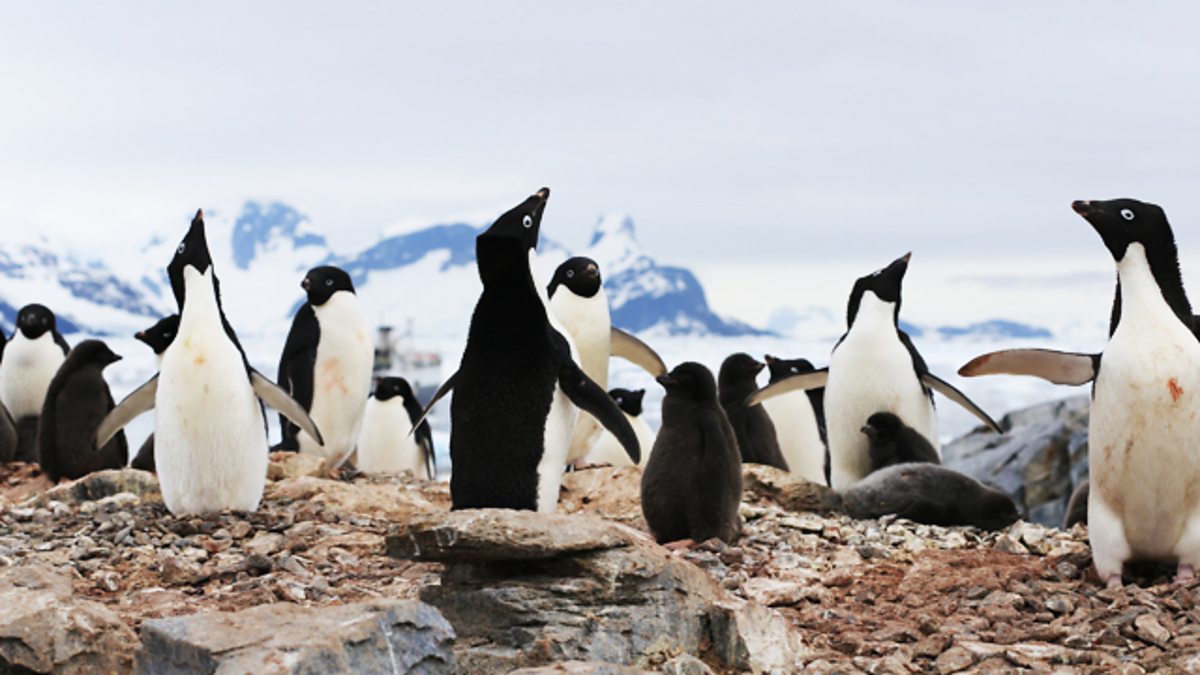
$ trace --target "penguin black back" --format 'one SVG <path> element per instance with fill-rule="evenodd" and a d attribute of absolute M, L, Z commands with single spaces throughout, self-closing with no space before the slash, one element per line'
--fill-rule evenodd
<path fill-rule="evenodd" d="M 717 399 L 717 387 L 711 372 L 701 364 L 688 362 L 678 366 L 668 374 L 657 378 L 667 391 L 663 401 L 662 423 L 641 481 L 642 510 L 647 523 L 656 540 L 661 543 L 689 539 L 698 542 L 715 537 L 731 543 L 741 531 L 738 510 L 742 495 L 741 460 L 734 433 Z"/>
<path fill-rule="evenodd" d="M 870 443 L 869 450 L 872 472 L 896 464 L 916 462 L 924 462 L 940 464 L 940 458 L 930 442 L 920 433 L 903 423 L 901 419 L 891 412 L 878 412 L 871 415 L 862 428 L 862 432 L 867 435 Z"/>
<path fill-rule="evenodd" d="M 765 366 L 745 353 L 736 353 L 726 358 L 719 371 L 719 396 L 721 405 L 735 434 L 743 462 L 769 465 L 787 471 L 788 467 L 780 449 L 774 425 L 761 405 L 747 406 L 747 400 L 757 389 L 756 376 Z"/>
<path fill-rule="evenodd" d="M 64 478 L 75 479 L 99 469 L 124 467 L 128 458 L 128 449 L 123 431 L 114 436 L 103 448 L 95 449 L 95 435 L 101 421 L 115 404 L 101 372 L 106 366 L 120 359 L 100 340 L 84 340 L 71 351 L 50 384 L 38 426 L 39 462 L 44 472 L 53 480 Z"/>
<path fill-rule="evenodd" d="M 896 464 L 873 473 L 843 492 L 843 502 L 847 513 L 852 517 L 860 519 L 877 518 L 890 513 L 920 523 L 934 525 L 971 525 L 988 530 L 1003 529 L 1020 519 L 1020 514 L 1010 497 L 967 476 L 936 464 L 924 463 Z"/>

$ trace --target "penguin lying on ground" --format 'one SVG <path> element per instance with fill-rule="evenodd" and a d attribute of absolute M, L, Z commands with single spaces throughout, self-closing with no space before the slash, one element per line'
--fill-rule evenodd
<path fill-rule="evenodd" d="M 871 461 L 871 472 L 896 464 L 919 462 L 940 464 L 938 453 L 925 437 L 907 425 L 894 414 L 886 412 L 872 414 L 861 430 L 869 439 L 869 454 Z"/>
<path fill-rule="evenodd" d="M 740 534 L 741 524 L 738 512 L 742 494 L 741 459 L 734 432 L 717 400 L 717 388 L 711 372 L 700 363 L 686 362 L 657 379 L 666 390 L 662 413 L 662 424 L 641 480 L 641 498 L 643 515 L 651 532 L 659 543 L 678 542 L 683 545 L 702 542 L 714 537 L 730 543 Z"/>
<path fill-rule="evenodd" d="M 828 451 L 825 440 L 824 402 L 824 387 L 809 390 L 789 392 L 764 401 L 762 405 L 774 425 L 779 446 L 790 473 L 822 485 L 829 485 L 829 470 Z M 766 354 L 765 358 L 770 374 L 770 385 L 791 376 L 815 372 L 815 367 L 806 359 L 781 359 Z"/>
<path fill-rule="evenodd" d="M 1128 199 L 1106 201 L 1075 201 L 1071 207 L 1096 230 L 1115 262 L 1118 278 L 1110 320 L 1110 339 L 1102 354 L 1085 354 L 1038 350 L 1010 350 L 982 355 L 962 367 L 960 374 L 971 376 L 1000 373 L 1033 375 L 1059 384 L 1093 384 L 1089 428 L 1089 484 L 1087 520 L 1097 574 L 1110 586 L 1121 586 L 1124 563 L 1132 561 L 1176 561 L 1178 581 L 1191 580 L 1200 561 L 1200 491 L 1193 489 L 1200 477 L 1194 444 L 1200 436 L 1200 344 L 1194 332 L 1194 316 L 1182 283 L 1174 235 L 1163 210 L 1156 205 Z"/>
<path fill-rule="evenodd" d="M 1004 493 L 984 485 L 969 477 L 936 464 L 926 463 L 908 463 L 893 465 L 874 472 L 841 494 L 847 515 L 860 519 L 870 519 L 892 514 L 920 523 L 945 526 L 970 525 L 989 530 L 1002 529 L 1019 520 L 1020 515 L 1013 501 Z"/>
<path fill-rule="evenodd" d="M 37 442 L 37 418 L 41 412 L 48 386 L 64 360 L 69 348 L 65 340 L 57 330 L 57 321 L 53 312 L 41 304 L 31 304 L 22 308 L 17 315 L 17 328 L 4 350 L 4 357 L 0 362 L 0 401 L 8 410 L 16 424 L 18 435 L 17 450 L 13 459 L 23 461 L 36 461 L 38 453 Z"/>
<path fill-rule="evenodd" d="M 625 415 L 637 435 L 641 456 L 638 466 L 646 467 L 655 439 L 655 435 L 642 415 L 645 390 L 641 389 L 635 391 L 619 388 L 615 388 L 609 391 L 609 395 Z M 634 465 L 616 438 L 606 431 L 601 430 L 599 437 L 583 460 L 586 464 L 618 467 Z"/>
<path fill-rule="evenodd" d="M 149 328 L 135 334 L 135 338 L 146 344 L 154 351 L 156 358 L 156 366 L 161 369 L 162 354 L 174 339 L 179 327 L 179 317 L 176 313 L 164 318 Z M 155 471 L 154 456 L 154 434 L 150 433 L 143 443 L 131 464 L 132 468 L 153 472 Z"/>
<path fill-rule="evenodd" d="M 906 254 L 883 269 L 857 280 L 849 298 L 847 316 L 848 329 L 834 348 L 828 368 L 787 378 L 760 390 L 751 399 L 751 403 L 761 403 L 778 394 L 824 386 L 832 487 L 842 491 L 867 475 L 871 469 L 867 438 L 859 431 L 870 415 L 883 410 L 896 414 L 938 448 L 935 412 L 931 390 L 935 390 L 966 408 L 999 434 L 1000 428 L 989 416 L 954 387 L 932 374 L 906 333 L 897 326 L 901 302 L 901 286 L 911 254 Z"/>
<path fill-rule="evenodd" d="M 145 411 L 155 409 L 155 462 L 164 502 L 170 513 L 207 513 L 229 509 L 253 512 L 259 504 L 265 483 L 268 451 L 262 400 L 285 414 L 318 440 L 321 434 L 301 406 L 249 365 L 231 325 L 227 321 L 221 305 L 219 286 L 206 240 L 203 215 L 199 210 L 167 269 L 179 310 L 179 331 L 162 356 L 160 373 L 129 395 L 104 419 L 97 433 L 97 445 L 102 446 L 128 422 Z"/>
<path fill-rule="evenodd" d="M 787 471 L 788 465 L 781 452 L 774 425 L 761 404 L 748 404 L 747 399 L 758 389 L 754 378 L 766 366 L 744 353 L 736 353 L 726 358 L 720 368 L 718 379 L 719 401 L 735 434 L 743 463 L 754 463 L 768 465 Z"/>
<path fill-rule="evenodd" d="M 421 419 L 421 407 L 408 381 L 401 377 L 387 377 L 377 380 L 374 391 L 366 406 L 361 433 L 353 460 L 356 469 L 365 473 L 395 473 L 408 470 L 416 477 L 424 476 L 431 480 L 436 478 L 436 460 L 431 431 L 428 421 Z M 413 430 L 419 419 L 421 423 Z"/>
<path fill-rule="evenodd" d="M 75 479 L 99 470 L 125 467 L 128 459 L 128 448 L 123 430 L 119 432 L 100 449 L 95 446 L 96 429 L 114 406 L 113 398 L 102 373 L 103 368 L 121 359 L 99 340 L 86 340 L 79 343 L 69 354 L 49 385 L 38 426 L 39 463 L 43 472 L 54 482 L 62 478 Z"/>

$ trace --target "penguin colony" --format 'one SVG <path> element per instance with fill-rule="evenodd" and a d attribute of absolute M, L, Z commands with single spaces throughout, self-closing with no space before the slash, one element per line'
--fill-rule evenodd
<path fill-rule="evenodd" d="M 12 336 L 0 335 L 0 461 L 37 461 L 51 478 L 72 478 L 129 461 L 122 427 L 139 414 L 155 408 L 155 431 L 139 450 L 133 466 L 157 472 L 167 508 L 174 514 L 256 509 L 262 496 L 268 449 L 264 403 L 279 411 L 283 436 L 274 448 L 318 455 L 330 472 L 348 463 L 367 473 L 405 471 L 436 478 L 435 450 L 426 415 L 451 390 L 450 480 L 453 509 L 493 507 L 554 511 L 564 470 L 597 464 L 642 466 L 642 512 L 657 541 L 677 545 L 738 537 L 742 462 L 768 464 L 838 490 L 851 516 L 869 518 L 891 513 L 933 524 L 1003 528 L 1021 516 L 1004 493 L 940 466 L 934 391 L 965 408 L 998 433 L 999 425 L 962 393 L 932 373 L 900 323 L 901 291 L 910 253 L 855 281 L 848 298 L 845 331 L 820 369 L 807 360 L 733 354 L 722 365 L 718 379 L 703 365 L 687 361 L 670 370 L 650 347 L 612 325 L 600 267 L 587 257 L 567 260 L 544 285 L 531 266 L 550 192 L 544 187 L 501 216 L 475 239 L 481 290 L 459 367 L 423 408 L 404 378 L 372 379 L 373 346 L 351 276 L 335 266 L 314 267 L 299 283 L 306 294 L 282 349 L 277 384 L 251 367 L 222 308 L 218 275 L 209 254 L 202 213 L 197 213 L 166 269 L 179 311 L 137 334 L 158 359 L 158 374 L 115 406 L 102 372 L 121 358 L 96 339 L 69 348 L 49 307 L 31 303 L 20 310 Z M 1097 572 L 1108 585 L 1121 585 L 1123 565 L 1136 561 L 1175 562 L 1179 580 L 1192 579 L 1200 562 L 1200 492 L 1190 489 L 1200 474 L 1190 443 L 1200 436 L 1200 330 L 1183 288 L 1174 236 L 1163 209 L 1151 203 L 1124 199 L 1074 202 L 1073 209 L 1098 232 L 1118 271 L 1107 348 L 1098 355 L 1023 348 L 981 355 L 960 368 L 960 376 L 1027 375 L 1066 385 L 1091 384 L 1090 482 L 1072 497 L 1071 520 L 1087 522 Z M 612 355 L 635 362 L 664 388 L 662 427 L 656 436 L 641 417 L 644 390 L 606 389 Z M 758 390 L 756 376 L 769 366 L 770 383 Z"/>

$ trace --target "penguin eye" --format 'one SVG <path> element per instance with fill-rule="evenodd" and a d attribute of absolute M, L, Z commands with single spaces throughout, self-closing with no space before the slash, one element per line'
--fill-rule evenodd
<path fill-rule="evenodd" d="M 1129 221 L 1134 220 L 1135 216 L 1134 212 L 1129 209 L 1121 209 L 1120 214 L 1125 220 Z"/>
<path fill-rule="evenodd" d="M 181 254 L 185 251 L 186 247 L 186 243 L 180 243 L 177 249 L 177 254 Z"/>
<path fill-rule="evenodd" d="M 573 278 L 575 274 L 574 270 L 567 270 L 566 273 L 567 278 Z"/>
<path fill-rule="evenodd" d="M 790 368 L 790 372 L 796 374 L 794 373 L 798 373 L 798 368 L 794 366 Z"/>
<path fill-rule="evenodd" d="M 327 286 L 332 286 L 333 284 L 333 280 L 331 279 L 327 279 L 325 283 L 326 283 Z"/>
<path fill-rule="evenodd" d="M 522 224 L 524 228 L 528 229 L 532 227 L 532 219 L 530 215 L 525 215 L 522 220 Z"/>

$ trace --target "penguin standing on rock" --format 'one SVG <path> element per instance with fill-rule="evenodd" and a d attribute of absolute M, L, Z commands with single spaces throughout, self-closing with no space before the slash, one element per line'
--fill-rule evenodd
<path fill-rule="evenodd" d="M 641 457 L 636 436 L 624 416 L 602 388 L 580 368 L 574 343 L 549 310 L 545 289 L 533 279 L 532 264 L 549 189 L 545 187 L 503 215 L 476 238 L 476 258 L 483 289 L 472 316 L 466 346 L 458 371 L 441 387 L 425 411 L 452 388 L 450 452 L 453 468 L 450 487 L 453 509 L 501 507 L 552 512 L 556 506 L 578 409 L 584 410 L 615 435 L 634 462 Z"/>
<path fill-rule="evenodd" d="M 787 378 L 767 387 L 753 396 L 751 403 L 766 401 L 775 395 L 825 386 L 825 410 L 831 469 L 830 484 L 836 490 L 844 490 L 866 476 L 871 470 L 868 438 L 860 431 L 869 416 L 880 411 L 890 412 L 902 419 L 937 448 L 936 420 L 931 389 L 935 390 L 961 405 L 999 433 L 1000 429 L 990 417 L 953 386 L 930 373 L 924 360 L 898 322 L 901 300 L 901 286 L 911 254 L 906 254 L 882 269 L 856 280 L 849 299 L 847 314 L 848 330 L 834 347 L 828 368 Z"/>
<path fill-rule="evenodd" d="M 98 470 L 124 467 L 128 459 L 128 449 L 124 432 L 119 432 L 101 448 L 95 448 L 95 434 L 101 422 L 114 406 L 113 398 L 102 373 L 104 368 L 121 359 L 99 340 L 84 340 L 72 350 L 50 383 L 38 425 L 39 464 L 50 480 L 75 479 Z"/>
<path fill-rule="evenodd" d="M 647 463 L 656 436 L 643 417 L 643 401 L 645 390 L 641 389 L 635 391 L 619 388 L 615 388 L 609 391 L 609 395 L 625 415 L 636 434 L 641 452 L 641 459 L 636 465 L 644 467 Z M 614 436 L 605 431 L 601 431 L 600 436 L 584 459 L 585 463 L 595 465 L 606 465 L 618 467 L 635 465 L 630 459 Z"/>
<path fill-rule="evenodd" d="M 828 451 L 825 443 L 823 398 L 824 392 L 823 387 L 806 391 L 793 391 L 765 401 L 762 405 L 774 425 L 779 446 L 790 473 L 820 485 L 829 485 Z M 772 384 L 791 376 L 814 372 L 814 366 L 807 359 L 780 359 L 766 354 L 764 359 L 767 364 Z"/>
<path fill-rule="evenodd" d="M 1099 576 L 1110 586 L 1120 586 L 1126 561 L 1168 561 L 1177 564 L 1177 581 L 1193 580 L 1200 557 L 1200 468 L 1194 443 L 1200 436 L 1200 343 L 1195 336 L 1192 309 L 1183 287 L 1174 235 L 1162 208 L 1129 198 L 1107 201 L 1075 201 L 1071 207 L 1093 227 L 1116 263 L 1117 283 L 1110 320 L 1110 338 L 1102 354 L 1082 354 L 1040 350 L 1006 350 L 976 357 L 959 371 L 966 376 L 1000 373 L 1033 375 L 1058 384 L 1093 384 L 1088 437 L 1089 469 L 1086 516 L 1094 563 Z"/>
<path fill-rule="evenodd" d="M 737 353 L 726 358 L 720 368 L 718 379 L 719 398 L 728 420 L 734 431 L 741 454 L 743 463 L 753 463 L 769 465 L 787 471 L 788 467 L 780 449 L 774 425 L 761 404 L 748 404 L 747 399 L 758 389 L 754 378 L 766 366 L 745 353 Z"/>
<path fill-rule="evenodd" d="M 307 295 L 307 300 L 298 310 L 287 338 L 279 366 L 279 383 L 309 414 L 324 436 L 323 445 L 281 416 L 280 421 L 283 439 L 280 448 L 324 457 L 327 470 L 339 467 L 354 451 L 371 387 L 374 352 L 370 331 L 349 274 L 337 267 L 323 266 L 309 270 L 301 284 Z"/>
<path fill-rule="evenodd" d="M 149 346 L 155 354 L 157 367 L 161 369 L 162 355 L 170 345 L 178 331 L 179 317 L 176 313 L 162 319 L 154 325 L 135 334 L 135 338 Z M 133 468 L 151 472 L 155 472 L 154 453 L 154 434 L 150 433 L 147 437 L 130 465 Z"/>
<path fill-rule="evenodd" d="M 37 418 L 41 413 L 48 386 L 64 360 L 69 348 L 65 340 L 57 330 L 57 320 L 51 309 L 39 304 L 30 304 L 20 310 L 17 317 L 17 328 L 12 338 L 4 348 L 4 356 L 0 363 L 0 400 L 17 423 L 18 443 L 15 459 L 23 461 L 35 461 L 38 453 L 36 436 Z"/>
<path fill-rule="evenodd" d="M 116 432 L 141 412 L 155 409 L 155 462 L 164 502 L 170 513 L 209 513 L 229 509 L 253 512 L 259 504 L 265 483 L 268 451 L 262 399 L 297 423 L 317 440 L 321 434 L 300 405 L 249 365 L 234 330 L 225 317 L 221 304 L 219 285 L 206 240 L 203 214 L 198 211 L 167 269 L 180 314 L 179 331 L 162 356 L 160 372 L 121 402 L 102 422 L 97 433 L 97 445 L 104 446 Z"/>
<path fill-rule="evenodd" d="M 641 497 L 643 514 L 651 532 L 659 543 L 678 542 L 680 546 L 702 542 L 714 537 L 730 543 L 740 534 L 741 525 L 738 511 L 742 494 L 742 461 L 734 431 L 717 399 L 717 387 L 711 372 L 701 364 L 687 361 L 657 380 L 667 390 L 663 401 L 662 424 L 641 480 Z"/>
<path fill-rule="evenodd" d="M 431 431 L 428 421 L 421 419 L 421 407 L 408 381 L 401 377 L 386 377 L 378 379 L 372 396 L 368 402 L 354 459 L 355 468 L 365 473 L 396 473 L 407 470 L 417 477 L 424 476 L 431 480 L 436 479 L 436 461 Z"/>

